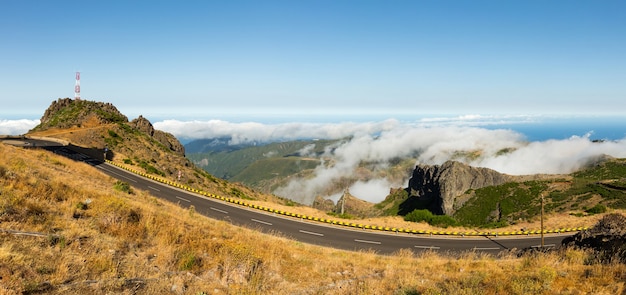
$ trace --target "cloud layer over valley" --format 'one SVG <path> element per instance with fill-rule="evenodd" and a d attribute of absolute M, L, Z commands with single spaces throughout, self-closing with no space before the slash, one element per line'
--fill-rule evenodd
<path fill-rule="evenodd" d="M 0 135 L 19 135 L 24 134 L 30 130 L 38 125 L 40 121 L 38 120 L 20 119 L 18 120 L 0 120 Z"/>
<path fill-rule="evenodd" d="M 430 119 L 408 123 L 392 120 L 358 123 L 353 122 L 339 123 L 285 123 L 281 124 L 237 123 L 216 120 L 186 122 L 170 120 L 155 123 L 155 128 L 169 132 L 180 138 L 204 138 L 231 137 L 233 144 L 248 142 L 265 142 L 304 139 L 343 139 L 334 148 L 326 150 L 322 158 L 326 160 L 315 169 L 313 178 L 293 180 L 286 186 L 277 190 L 277 194 L 305 203 L 311 203 L 316 196 L 338 198 L 337 193 L 327 192 L 328 187 L 346 178 L 354 179 L 360 164 L 384 168 L 393 160 L 411 158 L 415 163 L 440 164 L 448 160 L 458 160 L 474 166 L 485 167 L 509 174 L 518 175 L 543 173 L 556 174 L 573 172 L 595 158 L 604 155 L 616 157 L 626 157 L 626 139 L 599 141 L 591 140 L 591 130 L 586 134 L 573 134 L 568 138 L 529 142 L 524 134 L 508 129 L 497 129 L 493 126 L 506 125 L 514 121 L 519 124 L 527 118 L 507 118 L 504 123 L 501 118 L 489 118 L 478 116 L 450 118 Z M 381 202 L 392 187 L 404 187 L 409 176 L 401 184 L 385 178 L 365 177 L 350 185 L 350 193 L 362 199 L 373 202 Z"/>

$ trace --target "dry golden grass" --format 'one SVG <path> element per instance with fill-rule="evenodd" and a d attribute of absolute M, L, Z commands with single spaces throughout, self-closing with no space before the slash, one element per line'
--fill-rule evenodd
<path fill-rule="evenodd" d="M 352 252 L 331 249 L 305 244 L 274 235 L 267 235 L 203 217 L 197 213 L 157 199 L 142 190 L 130 195 L 113 189 L 115 181 L 86 164 L 78 163 L 41 150 L 27 150 L 0 145 L 0 229 L 42 233 L 47 236 L 39 237 L 0 233 L 0 294 L 14 294 L 42 292 L 56 294 L 164 294 L 321 294 L 618 294 L 624 291 L 626 268 L 623 264 L 607 265 L 588 263 L 588 254 L 579 250 L 566 250 L 556 253 L 534 253 L 519 258 L 511 255 L 495 257 L 472 253 L 453 258 L 429 252 L 417 255 L 407 250 L 386 257 L 369 252 Z"/>

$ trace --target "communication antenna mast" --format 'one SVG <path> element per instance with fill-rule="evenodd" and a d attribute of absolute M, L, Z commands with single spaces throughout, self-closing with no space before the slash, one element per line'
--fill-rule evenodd
<path fill-rule="evenodd" d="M 75 92 L 75 100 L 80 100 L 80 72 L 76 72 Z"/>

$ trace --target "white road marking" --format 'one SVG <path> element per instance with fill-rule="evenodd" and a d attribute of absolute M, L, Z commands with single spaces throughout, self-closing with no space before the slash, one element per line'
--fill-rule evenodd
<path fill-rule="evenodd" d="M 148 186 L 148 188 L 149 188 L 156 191 L 160 191 L 160 190 L 151 186 Z"/>
<path fill-rule="evenodd" d="M 414 246 L 415 248 L 426 249 L 430 249 L 437 250 L 441 248 L 437 246 L 423 246 L 418 245 Z"/>
<path fill-rule="evenodd" d="M 190 200 L 180 197 L 176 196 L 177 199 L 188 202 L 192 202 Z"/>
<path fill-rule="evenodd" d="M 320 233 L 312 232 L 303 230 L 299 230 L 299 232 L 306 234 L 314 235 L 319 236 L 324 236 L 324 234 Z"/>
<path fill-rule="evenodd" d="M 353 240 L 356 242 L 363 243 L 375 244 L 379 244 L 380 246 L 381 242 L 377 241 L 361 240 L 357 239 Z"/>
<path fill-rule="evenodd" d="M 228 212 L 223 210 L 212 207 L 210 207 L 210 209 L 224 214 L 228 214 Z"/>
<path fill-rule="evenodd" d="M 484 251 L 491 250 L 499 250 L 502 248 L 496 247 L 474 247 L 473 250 L 480 250 Z"/>
<path fill-rule="evenodd" d="M 126 176 L 115 172 L 107 169 L 102 168 L 101 166 L 96 166 L 99 168 L 108 172 L 119 176 L 129 180 L 136 183 L 137 181 Z"/>
<path fill-rule="evenodd" d="M 263 224 L 271 226 L 274 224 L 267 222 L 255 219 L 251 219 L 252 221 Z"/>

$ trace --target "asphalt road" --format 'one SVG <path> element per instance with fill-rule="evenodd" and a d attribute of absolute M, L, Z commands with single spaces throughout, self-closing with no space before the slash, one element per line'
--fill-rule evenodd
<path fill-rule="evenodd" d="M 475 237 L 449 237 L 383 232 L 334 226 L 312 221 L 288 217 L 220 201 L 163 184 L 137 175 L 109 164 L 101 162 L 57 144 L 38 141 L 36 145 L 76 160 L 87 162 L 109 176 L 128 183 L 136 189 L 148 191 L 153 195 L 186 208 L 193 205 L 196 212 L 215 219 L 226 221 L 235 225 L 254 229 L 263 232 L 276 234 L 306 243 L 348 250 L 373 250 L 383 254 L 389 254 L 402 249 L 410 249 L 416 252 L 429 251 L 456 254 L 468 251 L 486 252 L 495 254 L 505 250 L 531 248 L 540 247 L 541 241 L 539 236 Z M 563 239 L 574 233 L 545 235 L 544 246 L 549 247 L 559 247 Z"/>

